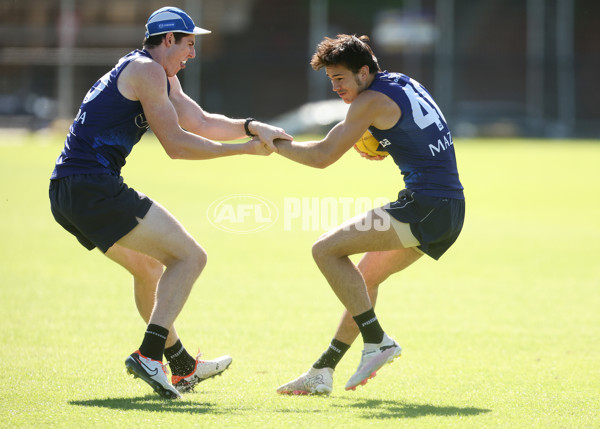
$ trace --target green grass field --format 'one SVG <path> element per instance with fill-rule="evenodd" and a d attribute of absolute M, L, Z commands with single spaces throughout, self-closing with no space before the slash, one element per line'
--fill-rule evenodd
<path fill-rule="evenodd" d="M 283 227 L 285 197 L 395 197 L 403 182 L 392 161 L 368 162 L 350 152 L 328 170 L 312 170 L 274 155 L 268 158 L 243 157 L 197 162 L 170 160 L 151 136 L 142 139 L 122 172 L 128 184 L 164 204 L 208 251 L 210 261 L 178 321 L 179 334 L 192 354 L 199 346 L 207 358 L 229 353 L 235 360 L 224 376 L 201 383 L 196 392 L 179 401 L 162 401 L 142 382 L 125 375 L 123 359 L 139 346 L 145 326 L 135 311 L 130 275 L 96 251 L 88 252 L 52 220 L 47 197 L 48 178 L 63 138 L 3 137 L 0 146 L 0 325 L 2 329 L 0 356 L 4 366 L 0 384 L 0 427 L 323 427 L 591 428 L 600 426 L 600 146 L 599 142 L 549 141 L 457 140 L 455 145 L 468 203 L 465 227 L 456 245 L 438 262 L 425 258 L 382 286 L 377 313 L 385 329 L 403 345 L 403 355 L 364 387 L 348 393 L 343 388 L 359 361 L 361 344 L 357 343 L 339 365 L 334 378 L 334 393 L 329 397 L 279 397 L 274 389 L 305 371 L 329 344 L 342 308 L 311 260 L 311 244 L 323 231 Z M 266 199 L 279 209 L 279 218 L 271 228 L 252 234 L 234 234 L 217 229 L 207 220 L 207 210 L 213 201 L 234 194 L 252 194 Z"/>

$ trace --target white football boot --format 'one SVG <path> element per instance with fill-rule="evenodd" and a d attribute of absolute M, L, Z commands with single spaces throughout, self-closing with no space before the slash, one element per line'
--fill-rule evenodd
<path fill-rule="evenodd" d="M 386 363 L 391 363 L 397 357 L 401 355 L 401 348 L 394 340 L 384 333 L 383 341 L 378 344 L 365 343 L 365 347 L 363 351 L 360 363 L 355 373 L 350 378 L 345 387 L 346 390 L 355 390 L 358 385 L 365 385 L 368 380 L 376 376 L 376 372 Z"/>
<path fill-rule="evenodd" d="M 281 394 L 298 395 L 309 395 L 313 394 L 324 395 L 328 395 L 332 392 L 333 380 L 333 369 L 327 368 L 318 369 L 311 367 L 308 371 L 296 379 L 281 386 L 277 389 L 277 393 Z"/>
<path fill-rule="evenodd" d="M 128 372 L 136 378 L 140 378 L 151 386 L 162 398 L 173 399 L 181 398 L 180 393 L 169 383 L 165 367 L 162 362 L 151 359 L 141 355 L 139 351 L 135 351 L 126 359 L 125 364 Z"/>
<path fill-rule="evenodd" d="M 197 384 L 209 378 L 222 374 L 229 367 L 232 362 L 232 358 L 227 355 L 222 356 L 213 360 L 200 360 L 201 353 L 196 358 L 196 364 L 194 370 L 189 374 L 185 376 L 180 376 L 172 375 L 172 384 L 179 392 L 184 393 L 192 391 Z"/>

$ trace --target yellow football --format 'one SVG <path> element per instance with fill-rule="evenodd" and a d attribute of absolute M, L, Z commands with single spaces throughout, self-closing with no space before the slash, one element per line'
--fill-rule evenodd
<path fill-rule="evenodd" d="M 356 147 L 362 152 L 367 154 L 371 156 L 384 156 L 384 157 L 390 154 L 386 151 L 377 150 L 379 143 L 368 130 L 367 130 L 360 139 L 360 140 L 355 143 Z"/>

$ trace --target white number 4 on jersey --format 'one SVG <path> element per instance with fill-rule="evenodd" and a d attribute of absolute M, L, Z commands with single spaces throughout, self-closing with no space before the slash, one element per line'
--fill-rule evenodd
<path fill-rule="evenodd" d="M 426 91 L 421 89 L 421 85 L 417 82 L 411 79 L 410 83 L 404 86 L 404 90 L 406 93 L 411 104 L 413 115 L 413 120 L 420 129 L 424 129 L 435 123 L 438 129 L 442 130 L 444 127 L 439 117 L 445 122 L 445 118 L 437 105 Z"/>

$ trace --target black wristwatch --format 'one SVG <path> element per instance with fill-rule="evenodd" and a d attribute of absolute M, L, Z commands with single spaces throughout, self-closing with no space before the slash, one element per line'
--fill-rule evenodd
<path fill-rule="evenodd" d="M 252 118 L 247 118 L 245 121 L 244 126 L 245 132 L 247 136 L 252 137 L 256 137 L 256 134 L 251 133 L 248 126 L 249 126 L 250 122 L 256 121 L 256 119 Z"/>

